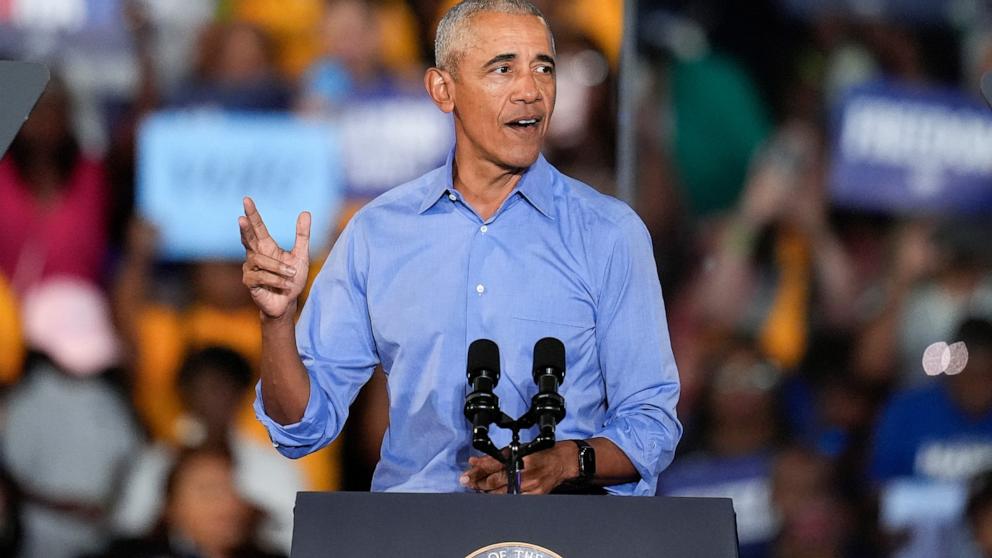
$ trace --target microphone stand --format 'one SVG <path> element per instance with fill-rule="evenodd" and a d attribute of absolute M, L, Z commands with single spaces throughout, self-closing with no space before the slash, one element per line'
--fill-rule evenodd
<path fill-rule="evenodd" d="M 511 430 L 511 441 L 507 448 L 506 454 L 497 449 L 490 437 L 487 429 L 474 429 L 473 438 L 473 447 L 478 450 L 492 457 L 504 465 L 507 478 L 507 494 L 520 494 L 520 479 L 523 468 L 523 458 L 536 452 L 551 448 L 555 443 L 555 436 L 553 430 L 549 431 L 544 429 L 529 443 L 521 444 L 520 431 L 533 426 L 539 422 L 533 406 L 526 414 L 515 420 L 501 412 L 496 425 L 502 428 Z"/>

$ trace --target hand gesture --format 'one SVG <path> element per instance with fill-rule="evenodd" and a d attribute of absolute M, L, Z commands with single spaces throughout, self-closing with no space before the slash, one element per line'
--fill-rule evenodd
<path fill-rule="evenodd" d="M 578 464 L 577 447 L 568 441 L 560 442 L 550 449 L 534 453 L 523 458 L 524 466 L 521 477 L 520 490 L 523 494 L 547 494 L 567 480 L 569 467 L 565 463 Z M 460 482 L 465 487 L 486 493 L 507 493 L 507 480 L 504 465 L 492 457 L 486 455 L 479 457 L 469 457 L 469 469 L 463 473 Z"/>
<path fill-rule="evenodd" d="M 243 267 L 243 282 L 248 288 L 255 303 L 265 318 L 279 319 L 295 313 L 297 300 L 306 284 L 309 267 L 309 246 L 311 219 L 309 212 L 302 212 L 297 219 L 295 243 L 291 251 L 282 250 L 271 237 L 252 199 L 247 197 L 243 199 L 245 215 L 238 218 L 242 244 L 246 250 L 246 258 Z"/>

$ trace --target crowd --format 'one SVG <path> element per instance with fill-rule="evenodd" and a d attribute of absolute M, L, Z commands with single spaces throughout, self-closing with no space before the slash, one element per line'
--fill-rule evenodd
<path fill-rule="evenodd" d="M 992 223 L 990 205 L 969 216 L 947 211 L 867 211 L 834 202 L 830 171 L 836 163 L 831 112 L 850 87 L 879 80 L 977 94 L 978 77 L 992 68 L 992 14 L 979 2 L 960 2 L 953 18 L 920 21 L 866 11 L 809 12 L 799 1 L 641 0 L 637 73 L 637 198 L 631 201 L 652 234 L 682 388 L 678 412 L 686 431 L 674 463 L 659 478 L 659 494 L 733 497 L 742 556 L 793 558 L 893 556 L 992 557 Z M 299 490 L 367 490 L 387 420 L 384 372 L 379 370 L 353 404 L 346 433 L 331 446 L 296 462 L 280 458 L 251 412 L 261 342 L 257 311 L 241 283 L 241 262 L 222 258 L 162 259 L 161 231 L 139 211 L 142 121 L 160 111 L 282 112 L 339 123 L 372 102 L 423 95 L 422 68 L 431 63 L 433 27 L 449 0 L 119 0 L 121 46 L 87 49 L 46 40 L 0 41 L 0 59 L 41 59 L 52 66 L 54 78 L 0 165 L 0 555 L 34 557 L 268 556 L 289 554 L 294 495 Z M 616 108 L 623 7 L 622 0 L 538 0 L 556 35 L 559 94 L 545 155 L 559 169 L 607 193 L 616 193 Z M 936 342 L 964 342 L 970 356 L 963 370 L 924 372 L 923 353 Z M 367 191 L 347 186 L 336 230 L 368 199 Z M 0 15 L 0 35 L 15 28 L 29 36 L 59 33 Z M 318 262 L 333 243 L 334 232 L 319 240 Z"/>

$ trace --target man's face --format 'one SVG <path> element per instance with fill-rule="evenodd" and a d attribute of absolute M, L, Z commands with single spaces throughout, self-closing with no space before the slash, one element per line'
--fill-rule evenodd
<path fill-rule="evenodd" d="M 517 169 L 529 167 L 539 155 L 554 107 L 556 91 L 555 65 L 550 34 L 544 22 L 536 16 L 484 12 L 473 17 L 467 24 L 466 41 L 455 71 L 450 91 L 452 97 L 459 151 L 484 160 L 503 168 Z"/>

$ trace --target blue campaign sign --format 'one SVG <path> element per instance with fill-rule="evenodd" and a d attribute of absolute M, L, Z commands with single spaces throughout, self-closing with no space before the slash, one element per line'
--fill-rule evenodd
<path fill-rule="evenodd" d="M 898 213 L 959 213 L 968 214 L 992 212 L 992 113 L 981 102 L 955 91 L 912 87 L 882 82 L 855 87 L 844 97 L 835 115 L 831 177 L 832 199 L 837 206 Z"/>
<path fill-rule="evenodd" d="M 454 143 L 454 131 L 451 116 L 441 112 L 426 96 L 393 95 L 375 97 L 371 99 L 349 102 L 338 116 L 342 137 L 348 195 L 360 198 L 370 198 L 417 177 L 442 165 Z"/>
<path fill-rule="evenodd" d="M 245 195 L 253 198 L 271 234 L 281 246 L 288 249 L 295 239 L 295 222 L 300 211 L 309 210 L 313 216 L 311 254 L 327 243 L 342 201 L 343 181 L 342 165 L 333 129 L 326 125 L 282 115 L 253 115 L 222 113 L 166 113 L 155 114 L 143 123 L 139 136 L 137 204 L 140 214 L 158 227 L 161 241 L 159 255 L 168 260 L 206 259 L 239 259 L 244 257 L 236 219 L 243 213 L 242 200 Z"/>

